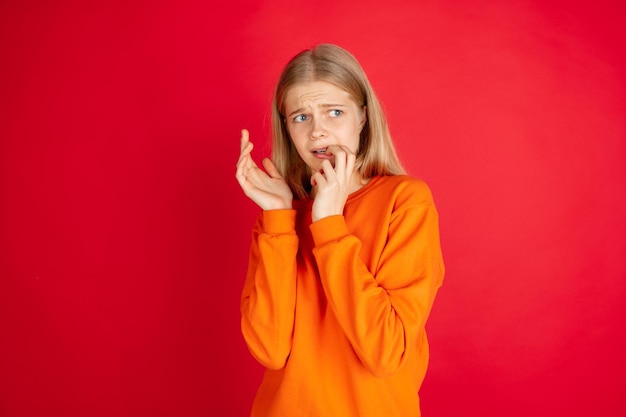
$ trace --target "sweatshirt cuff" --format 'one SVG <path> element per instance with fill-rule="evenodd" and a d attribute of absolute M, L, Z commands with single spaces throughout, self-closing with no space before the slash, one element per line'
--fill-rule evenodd
<path fill-rule="evenodd" d="M 310 225 L 310 229 L 314 240 L 315 246 L 321 246 L 329 242 L 338 240 L 350 234 L 343 215 L 334 215 L 318 220 Z"/>
<path fill-rule="evenodd" d="M 281 210 L 268 210 L 262 211 L 262 229 L 264 233 L 271 234 L 295 234 L 296 210 L 290 209 L 283 209 Z"/>

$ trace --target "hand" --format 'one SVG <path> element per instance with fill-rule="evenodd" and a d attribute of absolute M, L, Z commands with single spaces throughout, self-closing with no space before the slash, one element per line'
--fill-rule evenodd
<path fill-rule="evenodd" d="M 274 163 L 268 158 L 263 158 L 262 163 L 265 171 L 259 168 L 252 158 L 251 153 L 253 145 L 249 140 L 249 132 L 243 128 L 241 139 L 241 149 L 239 159 L 237 163 L 236 178 L 245 194 L 264 210 L 291 209 L 292 205 L 293 195 L 285 180 L 281 177 Z"/>
<path fill-rule="evenodd" d="M 332 145 L 328 147 L 327 153 L 331 153 L 334 157 L 334 168 L 328 160 L 323 160 L 321 170 L 314 173 L 310 179 L 315 191 L 315 197 L 312 209 L 312 221 L 316 221 L 329 216 L 343 214 L 343 210 L 353 184 L 353 178 L 356 156 L 350 149 L 344 146 Z"/>

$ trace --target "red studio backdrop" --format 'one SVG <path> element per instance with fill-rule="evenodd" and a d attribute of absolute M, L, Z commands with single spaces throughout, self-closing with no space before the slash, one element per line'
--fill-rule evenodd
<path fill-rule="evenodd" d="M 241 194 L 234 177 L 241 127 L 250 129 L 257 159 L 268 154 L 269 108 L 273 84 L 287 59 L 317 42 L 336 42 L 359 57 L 383 103 L 400 154 L 410 173 L 429 182 L 439 209 L 447 275 L 427 326 L 432 349 L 430 367 L 421 394 L 424 417 L 626 416 L 625 384 L 626 254 L 625 25 L 626 7 L 619 1 L 430 2 L 380 1 L 339 2 L 239 1 L 222 2 L 157 0 L 148 2 L 6 1 L 0 3 L 0 411 L 2 417 L 47 416 L 246 416 L 263 372 L 243 343 L 239 327 L 239 297 L 245 272 L 250 229 L 259 210 Z"/>

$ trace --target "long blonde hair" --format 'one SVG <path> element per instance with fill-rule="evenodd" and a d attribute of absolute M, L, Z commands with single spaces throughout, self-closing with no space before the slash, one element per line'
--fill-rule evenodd
<path fill-rule="evenodd" d="M 272 106 L 272 159 L 281 175 L 285 178 L 296 198 L 302 199 L 308 196 L 310 189 L 310 170 L 299 156 L 288 134 L 284 113 L 284 101 L 289 90 L 298 84 L 313 81 L 322 81 L 331 83 L 348 92 L 358 105 L 366 106 L 367 121 L 360 134 L 360 140 L 355 169 L 366 179 L 380 175 L 395 175 L 405 173 L 395 151 L 384 113 L 361 65 L 353 55 L 341 47 L 330 44 L 319 44 L 313 48 L 302 51 L 290 60 L 281 73 L 274 94 Z"/>

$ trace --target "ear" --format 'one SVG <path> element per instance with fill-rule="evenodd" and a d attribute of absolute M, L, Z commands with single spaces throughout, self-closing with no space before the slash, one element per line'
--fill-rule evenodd
<path fill-rule="evenodd" d="M 367 121 L 367 106 L 365 105 L 363 105 L 361 109 L 362 110 L 361 115 L 361 117 L 359 121 L 359 129 L 362 130 L 364 126 Z"/>

